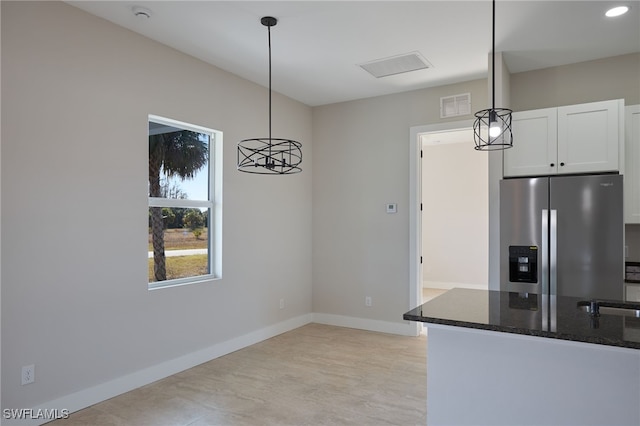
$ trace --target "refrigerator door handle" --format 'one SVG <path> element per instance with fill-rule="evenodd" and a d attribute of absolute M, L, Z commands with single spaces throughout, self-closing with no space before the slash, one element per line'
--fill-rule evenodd
<path fill-rule="evenodd" d="M 557 331 L 557 299 L 558 293 L 557 270 L 557 246 L 558 240 L 557 213 L 557 209 L 550 209 L 550 230 L 549 234 L 550 238 L 550 247 L 549 266 L 550 276 L 549 281 L 550 285 L 549 306 L 549 329 L 552 333 Z"/>
<path fill-rule="evenodd" d="M 543 296 L 549 296 L 549 284 L 548 280 L 549 274 L 549 211 L 546 209 L 542 209 L 541 222 L 541 263 L 541 269 L 540 273 L 541 281 L 541 292 Z"/>
<path fill-rule="evenodd" d="M 549 328 L 549 211 L 546 209 L 542 209 L 541 222 L 541 270 L 540 270 L 542 305 L 542 329 L 548 332 Z"/>
<path fill-rule="evenodd" d="M 558 296 L 557 270 L 557 245 L 558 241 L 557 234 L 557 209 L 551 209 L 550 212 L 549 236 L 550 240 L 549 255 L 549 291 L 551 296 Z"/>

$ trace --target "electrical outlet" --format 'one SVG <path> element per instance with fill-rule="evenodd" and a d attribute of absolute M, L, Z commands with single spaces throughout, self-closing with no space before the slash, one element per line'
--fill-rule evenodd
<path fill-rule="evenodd" d="M 371 307 L 372 305 L 372 298 L 370 296 L 366 296 L 365 299 L 365 304 L 367 307 Z"/>
<path fill-rule="evenodd" d="M 21 381 L 22 385 L 24 385 L 32 383 L 35 381 L 35 366 L 33 363 L 32 365 L 24 366 L 22 368 L 22 376 Z"/>
<path fill-rule="evenodd" d="M 280 309 L 284 309 L 285 307 L 285 299 L 281 298 L 283 299 L 280 299 L 279 303 L 279 307 Z"/>

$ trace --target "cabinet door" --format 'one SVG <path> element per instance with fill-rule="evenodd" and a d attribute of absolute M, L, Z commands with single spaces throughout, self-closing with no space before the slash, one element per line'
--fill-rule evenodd
<path fill-rule="evenodd" d="M 640 224 L 640 105 L 626 106 L 625 125 L 626 130 L 625 137 L 625 160 L 624 185 L 625 219 L 625 223 L 631 223 Z"/>
<path fill-rule="evenodd" d="M 558 111 L 558 173 L 580 173 L 614 171 L 619 171 L 619 143 L 620 127 L 623 120 L 620 120 L 621 108 L 621 100 L 615 100 L 559 107 Z"/>
<path fill-rule="evenodd" d="M 551 108 L 512 113 L 513 147 L 504 151 L 504 176 L 531 176 L 555 174 L 557 170 L 557 108 Z"/>

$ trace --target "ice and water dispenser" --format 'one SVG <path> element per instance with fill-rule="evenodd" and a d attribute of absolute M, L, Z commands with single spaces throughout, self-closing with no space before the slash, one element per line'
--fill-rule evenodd
<path fill-rule="evenodd" d="M 509 282 L 534 283 L 538 283 L 538 278 L 537 274 L 538 268 L 538 246 L 509 246 Z"/>

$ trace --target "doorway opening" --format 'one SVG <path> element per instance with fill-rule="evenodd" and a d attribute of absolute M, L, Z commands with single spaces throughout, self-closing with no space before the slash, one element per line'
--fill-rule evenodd
<path fill-rule="evenodd" d="M 488 265 L 488 157 L 474 150 L 473 129 L 462 129 L 439 132 L 431 132 L 420 135 L 422 147 L 422 249 L 423 289 L 446 290 L 456 287 L 487 289 Z"/>
<path fill-rule="evenodd" d="M 412 306 L 419 306 L 427 298 L 434 297 L 449 289 L 456 287 L 488 289 L 489 218 L 488 157 L 474 150 L 472 121 L 426 126 L 411 127 L 410 202 L 410 273 Z"/>

